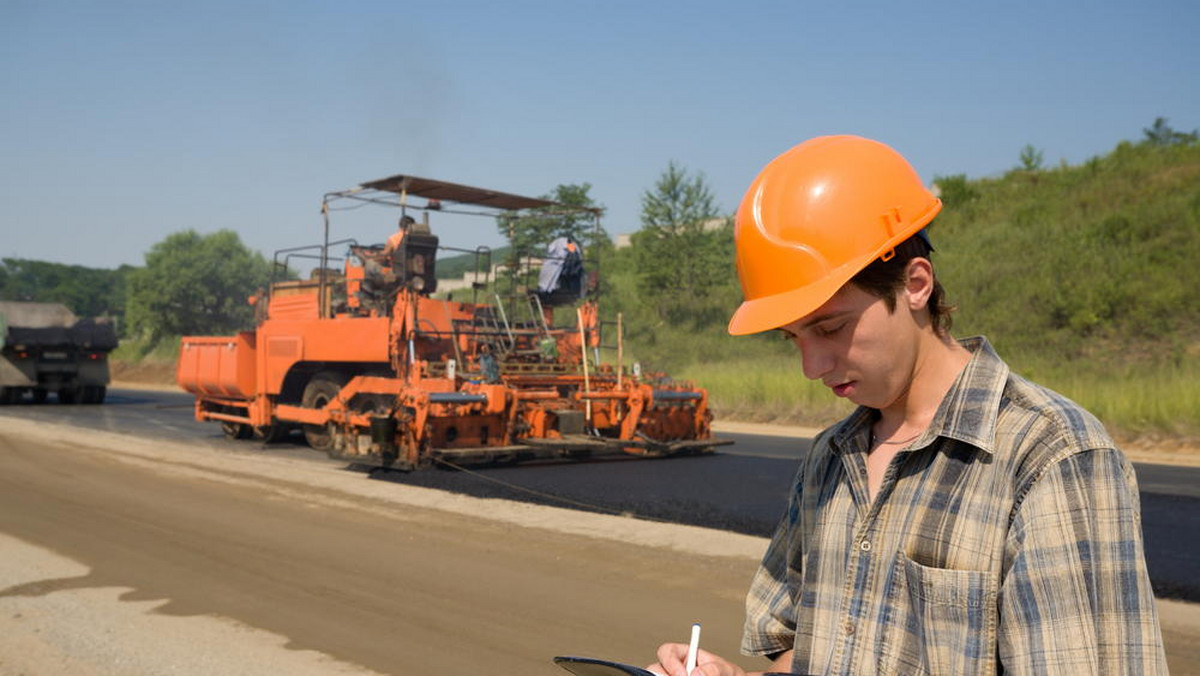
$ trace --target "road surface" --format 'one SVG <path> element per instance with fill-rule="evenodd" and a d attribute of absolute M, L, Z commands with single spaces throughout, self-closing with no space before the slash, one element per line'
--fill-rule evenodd
<path fill-rule="evenodd" d="M 638 663 L 647 662 L 660 640 L 685 640 L 691 621 L 705 622 L 704 646 L 731 655 L 736 651 L 742 595 L 765 540 L 748 535 L 453 494 L 367 477 L 303 451 L 230 444 L 213 436 L 196 443 L 106 433 L 34 420 L 30 408 L 4 411 L 0 423 L 0 604 L 0 674 L 257 673 L 560 674 L 548 661 L 556 654 L 598 655 Z M 1200 612 L 1191 604 L 1161 602 L 1172 671 L 1193 674 L 1200 666 Z M 592 464 L 591 469 L 637 467 L 643 463 Z M 172 423 L 149 422 L 161 431 Z M 697 458 L 697 467 L 717 458 Z"/>
<path fill-rule="evenodd" d="M 369 477 L 384 482 L 439 489 L 484 498 L 499 498 L 615 514 L 627 514 L 768 537 L 782 509 L 798 459 L 809 449 L 810 438 L 727 433 L 738 442 L 708 456 L 655 461 L 627 460 L 564 464 L 525 465 L 474 471 L 374 472 Z M 233 442 L 224 439 L 217 424 L 195 422 L 192 413 L 192 397 L 182 392 L 115 389 L 104 406 L 61 406 L 57 405 L 0 407 L 0 421 L 5 416 L 56 423 L 64 422 L 88 429 L 120 431 L 148 438 L 183 442 L 222 452 L 241 449 L 301 460 L 342 471 L 347 466 L 308 450 L 299 434 L 292 443 L 264 445 L 259 442 Z M 1144 533 L 1149 571 L 1158 596 L 1200 603 L 1200 581 L 1195 574 L 1200 561 L 1200 467 L 1181 467 L 1135 462 L 1142 500 Z"/>

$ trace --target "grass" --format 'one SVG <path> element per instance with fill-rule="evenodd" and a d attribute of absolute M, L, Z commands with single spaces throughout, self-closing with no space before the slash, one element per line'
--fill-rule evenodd
<path fill-rule="evenodd" d="M 1178 363 L 1122 364 L 1098 368 L 1069 362 L 1032 365 L 1026 369 L 1014 366 L 1014 370 L 1069 397 L 1100 418 L 1114 435 L 1125 438 L 1153 435 L 1186 438 L 1200 438 L 1200 366 L 1195 358 Z"/>
<path fill-rule="evenodd" d="M 1061 393 L 1099 417 L 1116 437 L 1126 439 L 1153 435 L 1187 438 L 1200 438 L 1200 367 L 1194 359 L 1176 365 L 1162 364 L 1144 366 L 1124 365 L 1098 369 L 1093 366 L 1069 362 L 1010 363 L 1013 371 Z M 850 404 L 836 398 L 820 383 L 805 379 L 800 371 L 798 354 L 787 357 L 762 357 L 737 359 L 687 367 L 673 374 L 707 388 L 716 414 L 723 419 L 786 423 L 823 427 L 847 415 L 853 409 Z"/>
<path fill-rule="evenodd" d="M 708 390 L 712 406 L 718 419 L 801 424 L 813 426 L 825 426 L 847 415 L 853 408 L 844 401 L 837 399 L 821 383 L 807 379 L 801 374 L 799 355 L 789 357 L 761 357 L 750 359 L 743 358 L 686 367 L 673 375 L 679 378 L 689 380 Z"/>
<path fill-rule="evenodd" d="M 166 338 L 153 342 L 140 338 L 131 338 L 127 337 L 121 339 L 119 347 L 110 354 L 110 360 L 123 363 L 135 363 L 144 361 L 159 362 L 176 362 L 179 356 L 180 344 L 180 339 L 176 337 Z"/>
<path fill-rule="evenodd" d="M 152 343 L 143 339 L 123 338 L 118 348 L 110 354 L 110 367 L 113 380 L 118 381 L 163 384 L 173 384 L 175 380 L 175 369 L 179 354 L 180 342 L 178 338 L 165 339 Z"/>

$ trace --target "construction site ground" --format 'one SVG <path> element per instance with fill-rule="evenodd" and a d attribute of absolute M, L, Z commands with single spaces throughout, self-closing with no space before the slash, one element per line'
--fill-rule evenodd
<path fill-rule="evenodd" d="M 251 453 L 217 454 L 185 445 L 8 418 L 0 434 L 0 561 L 0 674 L 339 673 L 557 674 L 551 656 L 577 653 L 645 664 L 660 641 L 685 639 L 690 622 L 703 621 L 706 648 L 736 655 L 743 593 L 766 540 L 719 531 L 460 495 L 382 482 L 291 459 Z M 1162 600 L 1159 605 L 1173 673 L 1200 671 L 1200 606 Z"/>

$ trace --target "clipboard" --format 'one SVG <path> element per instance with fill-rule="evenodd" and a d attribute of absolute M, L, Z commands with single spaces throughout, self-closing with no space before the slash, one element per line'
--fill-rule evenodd
<path fill-rule="evenodd" d="M 567 656 L 558 656 L 553 658 L 554 663 L 576 676 L 658 676 L 643 668 L 602 659 Z M 766 672 L 763 676 L 804 676 L 777 672 Z"/>
<path fill-rule="evenodd" d="M 577 676 L 657 676 L 651 672 L 643 668 L 606 660 L 591 658 L 568 656 L 555 656 L 552 661 L 559 666 Z"/>

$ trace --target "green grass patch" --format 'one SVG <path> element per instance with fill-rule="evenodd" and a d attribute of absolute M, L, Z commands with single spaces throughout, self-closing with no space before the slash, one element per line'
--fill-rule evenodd
<path fill-rule="evenodd" d="M 1195 438 L 1200 435 L 1200 366 L 1195 358 L 1173 363 L 1120 364 L 1100 365 L 1074 362 L 1033 364 L 1027 367 L 1013 366 L 1013 370 L 1059 392 L 1078 403 L 1101 419 L 1115 436 L 1126 438 L 1151 435 Z"/>
<path fill-rule="evenodd" d="M 823 427 L 847 415 L 854 407 L 847 402 L 837 398 L 821 382 L 809 380 L 802 375 L 799 353 L 788 356 L 773 356 L 750 359 L 741 358 L 687 366 L 673 375 L 693 382 L 709 391 L 711 405 L 719 418 L 761 422 L 791 423 Z"/>
<path fill-rule="evenodd" d="M 169 362 L 173 363 L 178 360 L 180 349 L 180 339 L 176 337 L 163 338 L 153 343 L 143 338 L 131 338 L 127 337 L 121 339 L 119 347 L 110 354 L 110 359 L 117 362 L 132 364 L 146 361 L 153 362 Z"/>
<path fill-rule="evenodd" d="M 1012 370 L 1075 401 L 1101 419 L 1117 438 L 1130 438 L 1153 434 L 1192 438 L 1200 435 L 1200 365 L 1193 359 L 1172 364 L 1122 365 L 1103 366 L 1077 362 L 1054 362 L 1010 363 Z M 823 427 L 839 420 L 852 410 L 852 405 L 835 397 L 820 382 L 807 380 L 801 372 L 799 354 L 789 356 L 742 358 L 685 367 L 673 375 L 708 389 L 713 408 L 720 418 L 765 422 L 789 423 Z"/>

